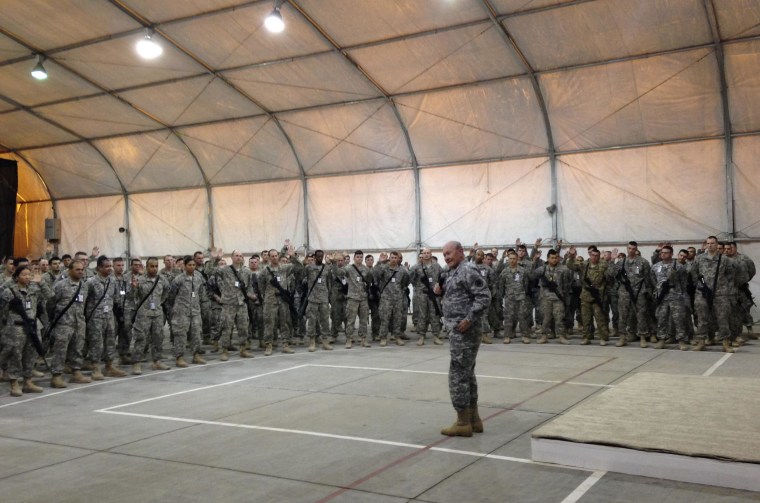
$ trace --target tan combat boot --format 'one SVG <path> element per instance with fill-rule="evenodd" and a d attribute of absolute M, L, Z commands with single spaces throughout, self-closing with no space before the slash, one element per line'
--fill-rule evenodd
<path fill-rule="evenodd" d="M 114 366 L 112 362 L 107 362 L 105 368 L 105 377 L 124 377 L 128 374 L 120 369 Z"/>
<path fill-rule="evenodd" d="M 438 335 L 434 335 L 433 337 L 433 341 L 434 345 L 443 345 L 443 341 L 441 339 Z M 509 339 L 504 339 L 507 340 Z M 507 343 L 509 342 L 504 342 Z"/>
<path fill-rule="evenodd" d="M 222 361 L 226 361 L 229 359 L 229 355 L 227 350 L 225 348 L 220 355 L 220 360 Z"/>
<path fill-rule="evenodd" d="M 19 385 L 18 379 L 14 379 L 10 380 L 10 396 L 15 397 L 19 397 L 23 396 L 23 393 L 20 386 Z"/>
<path fill-rule="evenodd" d="M 308 350 L 310 352 L 315 352 L 316 350 L 316 337 L 312 337 L 310 340 L 310 342 Z"/>
<path fill-rule="evenodd" d="M 692 350 L 695 351 L 704 351 L 705 349 L 705 339 L 703 338 L 697 338 L 696 340 L 696 344 L 693 348 Z"/>
<path fill-rule="evenodd" d="M 245 348 L 241 346 L 240 353 L 239 351 L 239 356 L 242 358 L 253 358 L 254 356 L 253 354 L 248 352 Z"/>
<path fill-rule="evenodd" d="M 35 369 L 32 369 L 31 373 L 32 375 L 32 377 L 39 378 L 44 377 L 44 373 L 39 371 Z"/>
<path fill-rule="evenodd" d="M 545 344 L 547 341 L 547 337 L 544 333 L 544 335 L 541 335 L 541 336 L 537 341 L 538 344 Z"/>
<path fill-rule="evenodd" d="M 559 337 L 559 342 L 564 345 L 569 345 L 570 343 L 570 341 L 565 334 L 561 334 Z"/>
<path fill-rule="evenodd" d="M 481 342 L 484 344 L 492 344 L 493 342 L 493 341 L 490 335 L 486 334 L 483 334 L 481 338 Z"/>
<path fill-rule="evenodd" d="M 387 339 L 385 338 L 381 338 L 380 341 L 380 347 L 384 347 L 387 346 Z"/>
<path fill-rule="evenodd" d="M 322 340 L 321 345 L 323 350 L 333 350 L 333 348 L 329 341 L 327 340 Z"/>
<path fill-rule="evenodd" d="M 423 346 L 425 341 L 425 337 L 424 336 L 420 336 L 417 341 L 417 346 Z"/>
<path fill-rule="evenodd" d="M 473 429 L 471 423 L 470 409 L 468 408 L 461 411 L 457 411 L 457 419 L 450 427 L 441 429 L 441 435 L 454 436 L 471 437 L 473 434 Z"/>
<path fill-rule="evenodd" d="M 654 349 L 664 349 L 665 347 L 665 338 L 658 340 L 654 347 Z"/>
<path fill-rule="evenodd" d="M 648 346 L 647 339 L 645 336 L 641 336 L 640 339 L 640 347 L 643 348 L 647 348 Z"/>
<path fill-rule="evenodd" d="M 530 337 L 526 336 L 523 336 L 522 339 L 522 343 L 525 344 L 530 344 L 531 342 L 531 341 Z"/>
<path fill-rule="evenodd" d="M 271 343 L 266 343 L 265 356 L 270 356 L 272 353 L 272 343 L 270 342 Z"/>
<path fill-rule="evenodd" d="M 405 344 L 404 340 L 400 337 L 396 337 L 395 339 L 395 343 L 399 346 L 404 346 Z"/>
<path fill-rule="evenodd" d="M 92 370 L 91 379 L 94 381 L 99 381 L 104 380 L 104 376 L 102 372 L 99 364 L 95 363 L 93 364 L 92 365 Z"/>
<path fill-rule="evenodd" d="M 679 350 L 681 351 L 685 351 L 689 350 L 689 345 L 684 341 L 679 341 Z"/>
<path fill-rule="evenodd" d="M 353 341 L 351 337 L 347 337 L 346 340 L 345 349 L 351 349 L 353 344 Z"/>
<path fill-rule="evenodd" d="M 477 407 L 477 404 L 475 404 L 470 406 L 470 421 L 472 428 L 473 433 L 483 433 L 484 429 L 482 420 L 479 415 Z"/>
<path fill-rule="evenodd" d="M 369 338 L 365 336 L 361 338 L 361 346 L 367 348 L 373 347 L 372 346 L 372 345 Z"/>
<path fill-rule="evenodd" d="M 196 353 L 193 356 L 192 363 L 195 364 L 206 364 L 206 360 L 202 358 L 202 357 L 200 354 Z"/>
<path fill-rule="evenodd" d="M 503 344 L 510 344 L 511 342 L 511 338 L 506 336 L 505 336 L 503 340 Z"/>
<path fill-rule="evenodd" d="M 185 360 L 183 356 L 180 356 L 176 358 L 176 367 L 181 368 L 186 368 L 188 367 L 188 363 Z"/>
<path fill-rule="evenodd" d="M 94 365 L 92 361 L 86 360 L 83 364 L 81 370 L 87 371 L 91 371 L 94 370 Z"/>
<path fill-rule="evenodd" d="M 288 354 L 292 354 L 295 352 L 294 351 L 290 346 L 289 342 L 283 342 L 282 350 L 282 353 Z"/>
<path fill-rule="evenodd" d="M 724 338 L 722 342 L 723 347 L 723 351 L 727 353 L 733 353 L 735 352 L 729 339 L 725 338 Z"/>
<path fill-rule="evenodd" d="M 153 370 L 169 370 L 169 367 L 164 364 L 161 360 L 157 360 L 153 362 L 152 367 Z"/>
<path fill-rule="evenodd" d="M 52 377 L 50 384 L 51 388 L 66 388 L 67 386 L 63 379 L 62 378 L 61 374 L 54 374 Z"/>
<path fill-rule="evenodd" d="M 142 367 L 141 363 L 134 363 L 132 367 L 132 375 L 141 375 L 142 373 Z"/>
<path fill-rule="evenodd" d="M 68 382 L 78 384 L 87 384 L 93 382 L 90 378 L 83 375 L 81 370 L 72 370 L 72 376 Z"/>
<path fill-rule="evenodd" d="M 622 347 L 627 346 L 627 338 L 626 334 L 620 334 L 619 337 L 617 344 L 616 342 L 616 347 Z"/>
<path fill-rule="evenodd" d="M 33 382 L 31 378 L 26 378 L 24 382 L 22 389 L 22 393 L 43 393 L 43 388 L 37 385 Z"/>
<path fill-rule="evenodd" d="M 589 339 L 587 337 L 583 337 L 580 343 L 580 345 L 589 345 L 590 343 Z"/>

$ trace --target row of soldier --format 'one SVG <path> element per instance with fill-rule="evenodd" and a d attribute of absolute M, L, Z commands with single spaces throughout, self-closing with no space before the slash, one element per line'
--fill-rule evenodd
<path fill-rule="evenodd" d="M 280 252 L 272 249 L 252 256 L 245 268 L 243 254 L 234 250 L 229 267 L 220 248 L 205 263 L 202 251 L 176 260 L 168 254 L 160 271 L 157 258 L 149 258 L 143 268 L 142 260 L 97 257 L 95 270 L 85 267 L 99 250 L 40 261 L 39 281 L 22 260 L 6 263 L 6 279 L 0 289 L 0 315 L 4 316 L 0 360 L 14 395 L 42 391 L 34 382 L 35 341 L 28 320 L 40 319 L 44 336 L 36 344 L 51 355 L 52 387 L 66 387 L 61 375 L 66 370 L 74 383 L 127 375 L 116 365 L 131 365 L 132 374 L 140 374 L 147 351 L 154 370 L 168 369 L 163 360 L 164 324 L 169 325 L 176 366 L 187 367 L 186 351 L 194 364 L 204 364 L 202 340 L 220 350 L 220 360 L 228 360 L 231 349 L 250 359 L 253 340 L 270 356 L 279 339 L 283 353 L 293 353 L 292 342 L 307 337 L 310 351 L 331 350 L 340 330 L 345 330 L 346 346 L 370 346 L 373 340 L 404 345 L 410 284 L 413 292 L 413 318 L 419 346 L 424 344 L 429 327 L 435 344 L 443 344 L 440 300 L 433 294 L 433 286 L 439 282 L 442 270 L 428 248 L 423 250 L 414 266 L 403 264 L 400 252 L 381 253 L 376 267 L 372 255 L 338 253 L 328 256 L 319 250 L 300 261 L 288 241 Z M 496 249 L 489 252 L 474 247 L 469 258 L 488 283 L 492 296 L 483 342 L 491 343 L 494 336 L 508 343 L 521 334 L 523 343 L 530 343 L 535 322 L 539 344 L 559 333 L 559 341 L 568 344 L 575 316 L 579 315 L 583 332 L 581 344 L 588 344 L 598 332 L 600 344 L 607 345 L 610 323 L 621 347 L 636 335 L 645 348 L 648 336 L 661 349 L 671 337 L 685 350 L 690 337 L 700 351 L 715 338 L 729 351 L 741 344 L 742 324 L 751 327 L 749 281 L 754 275 L 754 264 L 731 243 L 719 252 L 717 238 L 709 237 L 701 250 L 681 250 L 675 260 L 670 245 L 661 246 L 653 259 L 654 266 L 640 256 L 635 241 L 628 244 L 627 254 L 588 248 L 589 258 L 585 263 L 572 246 L 561 258 L 561 242 L 542 261 L 539 238 L 531 252 L 519 241 L 498 260 Z M 92 369 L 90 378 L 81 373 L 83 369 Z M 237 331 L 237 347 L 231 340 Z"/>

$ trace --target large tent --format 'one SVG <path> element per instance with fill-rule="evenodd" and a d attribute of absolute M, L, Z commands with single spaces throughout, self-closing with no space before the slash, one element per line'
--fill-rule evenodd
<path fill-rule="evenodd" d="M 62 248 L 69 251 L 97 244 L 104 253 L 140 255 L 185 252 L 217 246 L 253 251 L 279 244 L 285 238 L 324 249 L 439 247 L 449 239 L 496 245 L 541 236 L 576 243 L 621 243 L 629 240 L 701 242 L 707 234 L 739 239 L 745 252 L 760 260 L 760 185 L 760 1 L 751 0 L 277 0 L 287 28 L 277 35 L 263 28 L 273 0 L 5 0 L 0 19 L 0 156 L 19 161 L 19 182 L 15 244 L 17 254 L 39 255 L 45 249 L 44 220 L 55 216 L 62 221 Z M 150 29 L 164 53 L 150 62 L 137 56 L 134 47 Z M 28 73 L 40 59 L 49 75 L 37 82 Z"/>

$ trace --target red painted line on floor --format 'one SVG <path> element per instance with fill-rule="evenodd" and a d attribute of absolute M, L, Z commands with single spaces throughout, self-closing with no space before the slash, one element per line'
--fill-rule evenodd
<path fill-rule="evenodd" d="M 455 437 L 444 436 L 443 438 L 424 447 L 399 458 L 381 467 L 337 490 L 321 499 L 317 500 L 316 503 L 325 503 L 334 499 L 347 491 L 355 488 L 389 469 L 399 465 L 410 459 L 430 450 L 430 449 L 448 441 Z M 518 408 L 527 402 L 544 394 L 566 383 L 617 359 L 617 357 L 610 357 L 604 361 L 547 388 L 521 401 L 484 418 L 483 421 L 485 422 L 504 413 L 514 410 Z"/>

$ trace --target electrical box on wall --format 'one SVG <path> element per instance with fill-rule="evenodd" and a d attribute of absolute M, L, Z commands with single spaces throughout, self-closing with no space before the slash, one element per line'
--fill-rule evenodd
<path fill-rule="evenodd" d="M 61 234 L 61 219 L 49 218 L 45 220 L 45 239 L 52 243 L 56 243 L 60 242 Z"/>

